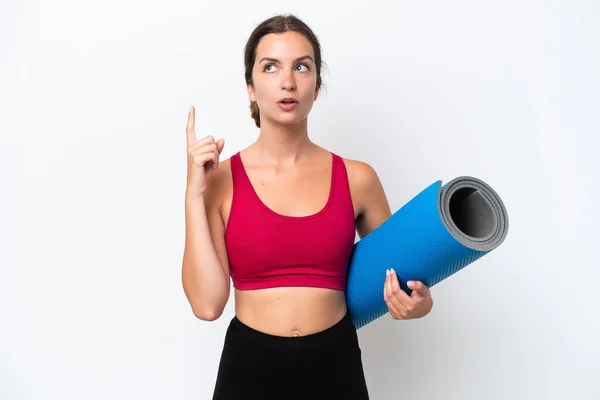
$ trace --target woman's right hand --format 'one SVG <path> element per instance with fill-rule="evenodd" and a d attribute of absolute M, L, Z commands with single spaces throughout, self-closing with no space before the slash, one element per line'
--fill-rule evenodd
<path fill-rule="evenodd" d="M 196 194 L 203 195 L 207 189 L 208 183 L 212 175 L 219 165 L 219 157 L 224 146 L 224 140 L 220 139 L 216 143 L 213 136 L 207 136 L 199 140 L 196 139 L 195 128 L 195 109 L 192 105 L 189 112 L 186 128 L 187 146 L 187 191 Z"/>

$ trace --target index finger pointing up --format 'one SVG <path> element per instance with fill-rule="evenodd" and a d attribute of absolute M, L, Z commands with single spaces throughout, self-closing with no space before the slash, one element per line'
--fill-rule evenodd
<path fill-rule="evenodd" d="M 190 109 L 187 122 L 186 129 L 187 145 L 190 146 L 196 142 L 197 141 L 195 133 L 195 110 L 194 106 L 191 106 Z"/>

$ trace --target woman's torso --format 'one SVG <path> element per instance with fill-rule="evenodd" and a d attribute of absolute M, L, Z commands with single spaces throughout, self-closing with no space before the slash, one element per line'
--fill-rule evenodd
<path fill-rule="evenodd" d="M 253 290 L 235 290 L 235 313 L 240 321 L 253 328 L 266 333 L 281 336 L 302 336 L 322 331 L 342 319 L 346 312 L 345 294 L 342 290 L 324 287 L 292 286 L 269 287 Z M 240 152 L 236 161 L 238 171 L 243 159 L 243 170 L 250 183 L 252 191 L 257 197 L 258 204 L 275 217 L 279 216 L 290 217 L 285 223 L 293 225 L 308 216 L 321 216 L 331 198 L 333 170 L 332 153 L 320 148 L 310 162 L 276 172 L 270 167 L 264 167 L 252 162 L 252 155 L 246 156 L 245 151 Z M 232 158 L 218 167 L 224 169 L 222 176 L 228 180 L 220 193 L 221 213 L 226 230 L 231 229 L 232 205 L 234 197 L 234 188 L 232 174 Z M 346 178 L 347 182 L 337 182 L 338 186 L 344 183 L 348 185 L 348 193 L 338 190 L 337 196 L 348 196 L 349 219 L 357 219 L 359 206 L 355 200 L 361 197 L 356 194 L 357 189 L 351 178 L 350 168 L 342 168 L 343 174 L 339 170 L 337 176 Z M 243 206 L 236 202 L 234 212 L 241 212 Z M 345 167 L 352 162 L 338 157 L 339 162 L 343 162 Z M 348 244 L 348 229 L 346 228 L 346 248 Z"/>

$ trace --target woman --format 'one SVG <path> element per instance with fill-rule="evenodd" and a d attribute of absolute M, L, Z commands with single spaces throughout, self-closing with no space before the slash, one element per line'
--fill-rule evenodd
<path fill-rule="evenodd" d="M 367 391 L 356 330 L 347 311 L 344 292 L 346 272 L 356 233 L 362 238 L 392 215 L 378 176 L 367 163 L 343 158 L 311 142 L 307 132 L 307 118 L 322 85 L 320 44 L 311 29 L 295 16 L 275 16 L 257 26 L 245 47 L 246 80 L 252 116 L 260 130 L 258 140 L 225 161 L 218 159 L 225 143 L 210 136 L 197 140 L 195 132 L 195 109 L 190 109 L 187 127 L 188 164 L 186 198 L 186 238 L 182 269 L 183 288 L 196 317 L 211 322 L 222 314 L 230 293 L 230 277 L 235 289 L 235 314 L 226 333 L 213 399 L 369 399 Z M 394 319 L 421 318 L 431 311 L 432 302 L 429 290 L 420 282 L 410 282 L 414 289 L 410 297 L 401 290 L 394 270 L 382 277 L 382 294 Z"/>

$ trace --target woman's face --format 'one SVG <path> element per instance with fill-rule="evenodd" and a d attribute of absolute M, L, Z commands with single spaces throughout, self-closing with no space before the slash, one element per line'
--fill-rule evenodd
<path fill-rule="evenodd" d="M 305 119 L 318 95 L 316 67 L 313 48 L 309 41 L 300 33 L 289 31 L 284 33 L 264 35 L 257 46 L 255 63 L 252 70 L 254 85 L 248 85 L 248 89 L 250 100 L 257 103 L 260 110 L 261 118 L 269 120 L 277 124 L 292 124 L 297 123 Z M 285 98 L 290 98 L 294 100 L 294 104 L 287 104 L 280 102 Z"/>

